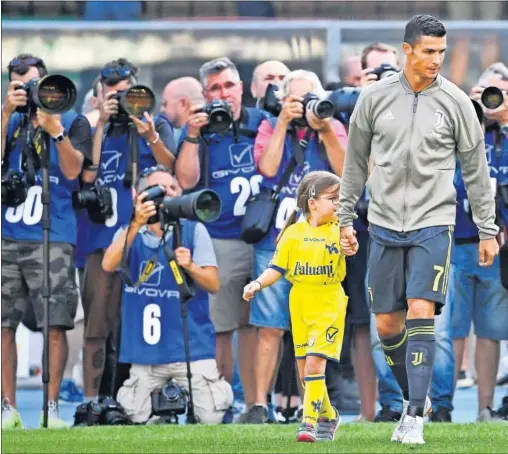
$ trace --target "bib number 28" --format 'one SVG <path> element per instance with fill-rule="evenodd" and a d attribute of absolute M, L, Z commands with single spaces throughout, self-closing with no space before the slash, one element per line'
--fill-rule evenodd
<path fill-rule="evenodd" d="M 233 212 L 234 216 L 243 216 L 246 212 L 246 204 L 249 198 L 259 193 L 260 189 L 260 184 L 263 177 L 260 175 L 254 175 L 249 178 L 243 177 L 236 177 L 231 180 L 230 189 L 232 194 L 239 194 L 234 206 Z"/>
<path fill-rule="evenodd" d="M 5 216 L 6 221 L 10 223 L 18 223 L 21 221 L 26 225 L 33 225 L 37 224 L 41 221 L 43 209 L 42 200 L 42 186 L 33 186 L 27 190 L 27 196 L 25 202 L 15 207 L 8 207 Z"/>

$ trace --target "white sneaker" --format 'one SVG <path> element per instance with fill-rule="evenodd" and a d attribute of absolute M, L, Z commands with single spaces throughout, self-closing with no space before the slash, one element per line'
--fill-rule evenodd
<path fill-rule="evenodd" d="M 506 420 L 499 415 L 493 410 L 489 407 L 488 407 L 479 411 L 477 418 L 477 422 L 506 422 Z"/>
<path fill-rule="evenodd" d="M 401 427 L 401 443 L 413 445 L 418 444 L 425 444 L 423 436 L 423 418 L 418 416 L 413 417 L 406 415 Z"/>
<path fill-rule="evenodd" d="M 48 428 L 56 429 L 60 429 L 69 428 L 69 425 L 59 417 L 58 404 L 54 401 L 48 401 Z M 40 427 L 43 428 L 43 413 L 41 413 L 40 422 Z"/>
<path fill-rule="evenodd" d="M 409 404 L 409 401 L 403 399 L 403 411 L 400 419 L 398 424 L 396 428 L 392 434 L 391 441 L 394 442 L 400 442 L 402 438 L 401 428 L 403 424 L 404 417 L 406 416 Z M 426 398 L 424 410 L 424 417 L 432 412 L 432 403 L 428 395 Z"/>

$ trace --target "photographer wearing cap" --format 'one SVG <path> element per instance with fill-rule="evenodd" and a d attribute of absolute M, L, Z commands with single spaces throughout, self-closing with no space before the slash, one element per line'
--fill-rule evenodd
<path fill-rule="evenodd" d="M 455 305 L 452 316 L 452 331 L 455 354 L 455 378 L 459 373 L 465 346 L 465 340 L 469 334 L 472 321 L 476 337 L 476 353 L 475 366 L 478 377 L 478 421 L 494 421 L 502 419 L 492 410 L 494 393 L 500 353 L 500 341 L 508 339 L 508 290 L 501 284 L 500 265 L 500 258 L 496 257 L 492 266 L 487 268 L 479 266 L 477 259 L 480 239 L 478 229 L 473 221 L 468 198 L 459 162 L 454 181 L 457 192 L 457 204 L 456 225 L 454 233 L 455 245 L 452 257 L 455 273 L 455 285 L 449 289 L 455 292 Z M 492 189 L 496 196 L 498 212 L 497 222 L 506 226 L 508 221 L 508 133 L 508 68 L 501 62 L 492 65 L 484 71 L 477 84 L 471 91 L 471 99 L 478 103 L 484 114 L 485 138 L 485 150 L 490 170 Z M 481 96 L 486 92 L 497 93 L 491 88 L 496 86 L 499 99 L 495 100 L 493 96 Z"/>
<path fill-rule="evenodd" d="M 122 298 L 122 328 L 120 361 L 132 364 L 129 378 L 118 391 L 118 400 L 134 423 L 145 423 L 156 409 L 152 407 L 151 393 L 158 389 L 164 389 L 169 380 L 174 379 L 178 387 L 188 389 L 187 371 L 185 361 L 184 336 L 180 311 L 179 288 L 169 265 L 162 241 L 165 236 L 165 245 L 172 245 L 174 228 L 162 225 L 158 208 L 149 195 L 154 186 L 161 185 L 165 190 L 165 196 L 175 197 L 181 194 L 176 182 L 167 169 L 158 166 L 141 173 L 136 189 L 137 194 L 133 219 L 127 228 L 123 227 L 116 233 L 114 241 L 104 254 L 102 265 L 107 272 L 113 272 L 120 268 L 125 247 L 129 248 L 127 259 L 129 275 L 139 283 L 132 285 L 125 283 Z M 199 422 L 206 424 L 217 424 L 221 422 L 225 412 L 232 404 L 232 387 L 219 374 L 215 358 L 215 331 L 209 315 L 208 293 L 217 293 L 220 285 L 216 258 L 210 237 L 203 224 L 181 219 L 182 233 L 182 245 L 174 250 L 175 262 L 187 273 L 197 286 L 197 293 L 188 303 L 188 332 L 192 378 L 192 388 L 195 414 Z M 151 273 L 146 270 L 149 262 L 155 264 Z"/>
<path fill-rule="evenodd" d="M 176 165 L 176 173 L 178 180 L 184 189 L 210 188 L 217 192 L 222 202 L 222 213 L 217 221 L 206 225 L 212 239 L 219 266 L 221 289 L 217 294 L 210 297 L 211 316 L 217 333 L 217 362 L 222 375 L 231 383 L 234 369 L 233 332 L 238 329 L 238 355 L 240 374 L 247 403 L 254 404 L 254 386 L 251 365 L 254 354 L 256 330 L 248 325 L 249 307 L 242 297 L 244 284 L 252 278 L 253 262 L 253 246 L 240 239 L 242 220 L 245 214 L 247 201 L 254 194 L 258 193 L 262 176 L 257 172 L 253 154 L 254 142 L 258 128 L 265 115 L 259 109 L 242 107 L 243 84 L 236 67 L 227 56 L 204 63 L 199 72 L 204 96 L 207 102 L 206 106 L 196 106 L 181 134 Z"/>
<path fill-rule="evenodd" d="M 78 187 L 78 177 L 86 157 L 90 158 L 92 142 L 90 126 L 86 118 L 71 112 L 51 114 L 41 108 L 49 109 L 55 99 L 45 93 L 43 79 L 48 73 L 43 60 L 28 54 L 22 54 L 12 60 L 8 67 L 10 83 L 2 113 L 2 352 L 2 429 L 22 427 L 15 399 L 17 357 L 15 339 L 15 332 L 28 304 L 32 303 L 38 328 L 42 330 L 44 307 L 42 291 L 43 280 L 42 171 L 41 153 L 45 134 L 49 135 L 48 148 L 50 184 L 50 245 L 49 354 L 50 379 L 49 386 L 49 427 L 58 428 L 67 426 L 58 416 L 58 395 L 68 352 L 66 331 L 73 328 L 78 299 L 75 280 L 74 251 L 77 230 L 71 195 Z M 71 107 L 71 97 L 64 100 L 69 101 L 66 110 Z M 62 80 L 63 76 L 53 76 Z"/>
<path fill-rule="evenodd" d="M 82 176 L 83 181 L 90 184 L 74 196 L 75 208 L 86 209 L 87 216 L 80 217 L 81 249 L 86 258 L 82 300 L 85 318 L 84 351 L 83 359 L 85 400 L 96 401 L 105 363 L 105 340 L 117 329 L 120 307 L 121 281 L 117 273 L 105 273 L 101 266 L 104 251 L 111 243 L 115 232 L 131 218 L 133 210 L 131 187 L 138 171 L 159 163 L 171 168 L 174 162 L 172 129 L 167 119 L 161 116 L 153 117 L 147 112 L 154 100 L 148 87 L 136 85 L 138 69 L 128 60 L 122 58 L 104 65 L 97 83 L 97 100 L 100 116 L 94 133 L 93 154 L 94 168 L 85 170 Z M 136 108 L 136 116 L 132 115 Z"/>
<path fill-rule="evenodd" d="M 264 105 L 274 116 L 262 122 L 256 140 L 254 154 L 260 173 L 264 176 L 261 186 L 262 190 L 271 193 L 275 188 L 279 188 L 278 203 L 275 209 L 274 220 L 270 226 L 268 234 L 255 244 L 254 275 L 258 274 L 267 267 L 275 250 L 275 241 L 286 220 L 293 212 L 296 206 L 296 191 L 302 179 L 310 170 L 332 170 L 341 176 L 347 140 L 345 128 L 340 122 L 329 117 L 321 118 L 316 114 L 319 108 L 318 100 L 325 98 L 325 92 L 317 75 L 311 71 L 297 70 L 286 75 L 274 97 L 267 92 Z M 255 401 L 241 421 L 247 423 L 263 423 L 267 421 L 267 395 L 273 375 L 276 371 L 280 340 L 285 330 L 289 330 L 289 291 L 290 285 L 284 278 L 268 289 L 264 289 L 252 300 L 250 310 L 250 323 L 259 328 L 255 360 L 252 365 L 255 373 L 256 393 Z M 309 94 L 317 98 L 306 103 Z"/>

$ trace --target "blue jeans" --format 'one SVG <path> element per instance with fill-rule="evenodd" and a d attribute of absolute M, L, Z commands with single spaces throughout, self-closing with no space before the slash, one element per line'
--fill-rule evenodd
<path fill-rule="evenodd" d="M 442 313 L 435 318 L 436 356 L 433 370 L 431 390 L 431 398 L 434 412 L 440 407 L 453 411 L 454 375 L 454 357 L 451 324 L 453 308 L 455 301 L 454 289 L 455 271 L 454 265 L 450 264 L 449 281 L 446 303 L 442 309 Z M 402 412 L 402 395 L 398 384 L 390 368 L 386 362 L 385 357 L 376 328 L 374 314 L 372 314 L 371 329 L 371 335 L 374 361 L 378 380 L 378 386 L 379 402 L 382 406 L 398 412 Z"/>

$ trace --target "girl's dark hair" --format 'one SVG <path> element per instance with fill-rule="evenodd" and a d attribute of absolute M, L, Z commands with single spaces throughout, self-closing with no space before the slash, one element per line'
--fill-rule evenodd
<path fill-rule="evenodd" d="M 314 199 L 318 197 L 325 191 L 331 187 L 340 184 L 341 180 L 337 175 L 326 171 L 314 171 L 307 174 L 302 180 L 297 192 L 297 207 L 287 220 L 276 241 L 279 242 L 287 228 L 296 222 L 300 209 L 306 218 L 310 215 L 310 211 L 308 203 L 310 199 Z"/>

